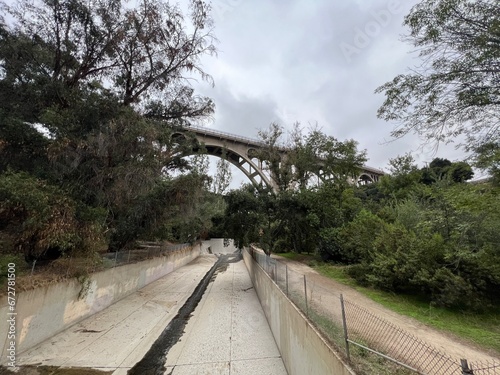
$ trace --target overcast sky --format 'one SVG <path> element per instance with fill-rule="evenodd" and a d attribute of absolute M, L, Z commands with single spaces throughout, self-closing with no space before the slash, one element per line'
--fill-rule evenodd
<path fill-rule="evenodd" d="M 259 129 L 267 128 L 271 122 L 277 122 L 289 129 L 297 120 L 305 127 L 317 123 L 323 132 L 340 140 L 353 139 L 359 143 L 359 149 L 366 149 L 369 160 L 366 165 L 386 170 L 388 160 L 411 150 L 421 166 L 437 156 L 459 161 L 465 156 L 451 146 L 441 146 L 436 155 L 429 147 L 424 151 L 418 148 L 423 144 L 415 135 L 391 142 L 390 131 L 396 125 L 377 119 L 376 112 L 385 96 L 373 93 L 376 88 L 419 62 L 418 57 L 410 52 L 412 47 L 401 41 L 401 35 L 408 32 L 402 25 L 404 17 L 418 1 L 410 0 L 212 0 L 213 12 L 219 52 L 218 57 L 206 58 L 203 64 L 206 70 L 216 80 L 214 89 L 205 84 L 196 85 L 200 93 L 212 97 L 216 104 L 216 111 L 213 122 L 205 125 L 210 128 L 255 138 Z"/>

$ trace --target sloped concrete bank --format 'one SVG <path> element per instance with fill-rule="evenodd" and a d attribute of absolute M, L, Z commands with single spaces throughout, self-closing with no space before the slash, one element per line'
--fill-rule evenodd
<path fill-rule="evenodd" d="M 197 245 L 191 248 L 186 248 L 169 253 L 165 256 L 125 265 L 92 274 L 85 282 L 81 283 L 74 279 L 23 292 L 16 295 L 16 339 L 17 343 L 16 352 L 21 353 L 88 317 L 100 311 L 154 281 L 187 264 L 197 258 L 201 254 L 202 245 Z M 7 351 L 8 343 L 7 325 L 0 324 L 0 343 L 1 363 L 5 358 L 3 354 Z M 9 305 L 2 299 L 0 307 L 0 316 L 7 317 Z"/>
<path fill-rule="evenodd" d="M 243 257 L 251 279 L 258 296 L 264 312 L 289 375 L 354 375 L 354 373 L 304 316 L 254 260 L 247 251 L 243 251 Z"/>

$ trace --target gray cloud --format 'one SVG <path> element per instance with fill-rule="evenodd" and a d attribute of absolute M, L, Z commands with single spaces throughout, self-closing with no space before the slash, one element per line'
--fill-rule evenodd
<path fill-rule="evenodd" d="M 383 96 L 374 94 L 375 88 L 418 63 L 418 59 L 409 54 L 411 47 L 399 41 L 400 35 L 406 32 L 402 26 L 403 18 L 418 1 L 368 0 L 343 1 L 319 0 L 214 0 L 214 6 L 220 6 L 216 16 L 216 35 L 220 41 L 218 58 L 205 60 L 205 69 L 215 78 L 216 86 L 213 90 L 203 86 L 197 87 L 204 94 L 213 98 L 217 107 L 214 123 L 209 126 L 215 129 L 257 138 L 257 131 L 275 120 L 288 127 L 298 120 L 304 125 L 317 122 L 324 132 L 340 139 L 352 138 L 358 141 L 360 149 L 367 149 L 370 160 L 366 163 L 375 167 L 386 167 L 389 158 L 414 150 L 421 165 L 437 155 L 418 150 L 421 140 L 413 136 L 387 143 L 394 125 L 376 119 L 376 111 L 383 101 Z M 464 155 L 450 146 L 439 149 L 438 156 L 459 159 Z M 350 54 L 345 51 L 348 44 L 354 48 Z"/>
<path fill-rule="evenodd" d="M 237 93 L 231 90 L 231 86 L 228 82 L 222 81 L 212 90 L 204 90 L 203 94 L 209 96 L 215 101 L 216 105 L 215 121 L 209 127 L 222 131 L 238 134 L 243 136 L 257 138 L 257 134 L 258 130 L 265 128 L 272 122 L 284 123 L 284 119 L 280 116 L 277 104 L 271 96 L 263 94 L 258 96 L 253 96 L 242 93 Z"/>

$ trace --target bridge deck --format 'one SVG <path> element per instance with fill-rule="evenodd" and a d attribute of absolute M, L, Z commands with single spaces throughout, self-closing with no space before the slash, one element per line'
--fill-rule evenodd
<path fill-rule="evenodd" d="M 211 137 L 217 139 L 254 147 L 259 148 L 266 147 L 266 144 L 260 140 L 255 139 L 234 134 L 226 132 L 216 130 L 205 127 L 190 125 L 192 126 L 186 126 L 185 129 L 203 137 Z M 382 170 L 365 165 L 362 168 L 364 173 L 372 173 L 381 176 L 385 174 Z M 282 144 L 278 146 L 280 151 L 284 153 L 288 151 L 287 147 Z"/>
<path fill-rule="evenodd" d="M 93 368 L 117 375 L 126 374 L 136 363 L 140 361 L 192 293 L 199 282 L 216 261 L 215 255 L 204 255 L 187 265 L 162 278 L 104 310 L 46 341 L 18 358 L 21 365 L 40 365 L 44 366 Z M 286 375 L 286 371 L 244 264 L 240 262 L 229 264 L 227 270 L 218 274 L 208 287 L 188 322 L 181 338 L 167 353 L 165 374 L 177 375 L 196 374 L 233 375 L 267 374 Z"/>

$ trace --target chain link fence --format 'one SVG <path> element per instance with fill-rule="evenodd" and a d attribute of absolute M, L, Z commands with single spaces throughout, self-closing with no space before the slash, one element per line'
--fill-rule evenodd
<path fill-rule="evenodd" d="M 500 362 L 488 361 L 486 362 L 471 362 L 470 366 L 471 372 L 469 372 L 470 374 L 481 375 L 495 375 L 500 374 Z"/>
<path fill-rule="evenodd" d="M 153 242 L 140 242 L 138 249 L 120 251 L 112 253 L 103 254 L 102 257 L 104 268 L 110 268 L 125 264 L 132 263 L 165 255 L 169 253 L 181 250 L 193 246 L 188 243 L 178 244 L 167 244 L 169 245 Z"/>
<path fill-rule="evenodd" d="M 407 374 L 416 373 L 426 375 L 500 375 L 500 362 L 470 362 L 451 357 L 399 327 L 368 310 L 346 299 L 336 291 L 326 288 L 305 275 L 288 268 L 286 264 L 266 255 L 261 251 L 252 247 L 247 249 L 252 257 L 267 273 L 290 299 L 330 341 L 354 366 L 360 368 L 363 372 L 365 359 L 369 354 L 384 361 L 383 366 L 392 366 L 393 370 L 389 369 L 384 373 L 391 374 Z M 375 373 L 371 362 L 367 373 Z"/>
<path fill-rule="evenodd" d="M 170 244 L 155 242 L 139 242 L 136 249 L 124 250 L 110 253 L 98 254 L 92 257 L 64 256 L 52 261 L 37 261 L 35 260 L 23 267 L 22 271 L 23 277 L 19 281 L 20 290 L 26 290 L 49 283 L 67 278 L 76 277 L 83 277 L 89 274 L 126 264 L 133 263 L 156 257 L 163 256 L 173 252 L 196 246 L 188 243 L 178 244 Z"/>

